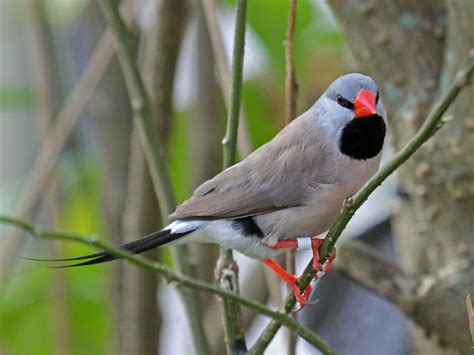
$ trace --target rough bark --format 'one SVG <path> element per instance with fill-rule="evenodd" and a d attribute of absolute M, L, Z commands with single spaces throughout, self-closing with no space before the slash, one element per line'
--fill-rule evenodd
<path fill-rule="evenodd" d="M 466 0 L 440 1 L 412 1 L 406 0 L 371 2 L 356 0 L 347 1 L 332 0 L 331 4 L 342 26 L 352 52 L 363 70 L 375 78 L 381 91 L 381 96 L 388 108 L 390 128 L 396 147 L 401 147 L 419 127 L 438 94 L 453 80 L 452 76 L 473 46 L 474 31 L 472 21 L 474 14 L 474 2 Z M 473 107 L 469 100 L 474 94 L 472 85 L 464 91 L 453 105 L 450 111 L 455 118 L 434 137 L 409 161 L 399 171 L 400 182 L 408 197 L 403 199 L 401 208 L 396 217 L 395 226 L 397 247 L 404 267 L 410 272 L 434 274 L 440 269 L 450 264 L 468 250 L 473 250 L 472 234 L 474 230 L 472 215 L 474 206 L 473 175 L 474 155 L 469 153 L 474 151 Z M 467 270 L 460 270 L 458 274 L 442 282 L 449 282 L 456 292 L 443 295 L 451 298 L 447 307 L 433 307 L 434 298 L 441 301 L 442 294 L 426 301 L 426 306 L 417 308 L 418 317 L 426 317 L 435 328 L 440 344 L 446 344 L 461 352 L 468 352 L 470 343 L 465 313 L 464 300 L 468 291 L 474 289 L 474 275 Z"/>

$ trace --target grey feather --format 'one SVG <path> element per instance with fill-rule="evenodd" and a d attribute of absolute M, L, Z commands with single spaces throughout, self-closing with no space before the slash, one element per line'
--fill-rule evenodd
<path fill-rule="evenodd" d="M 339 136 L 343 127 L 354 119 L 354 112 L 336 103 L 338 93 L 353 101 L 361 88 L 377 93 L 377 87 L 371 78 L 360 74 L 354 73 L 338 78 L 309 110 L 293 121 L 272 139 L 241 162 L 227 169 L 198 187 L 192 197 L 179 206 L 170 217 L 172 220 L 219 219 L 229 219 L 253 216 L 268 242 L 274 242 L 279 239 L 283 239 L 317 235 L 327 230 L 337 216 L 346 197 L 358 191 L 362 186 L 375 172 L 379 166 L 380 154 L 373 158 L 362 161 L 352 159 L 341 153 L 338 144 Z M 385 110 L 381 101 L 377 104 L 377 113 L 386 120 Z"/>
<path fill-rule="evenodd" d="M 295 120 L 283 130 L 272 140 L 258 149 L 244 160 L 207 181 L 197 188 L 192 197 L 177 208 L 175 213 L 170 216 L 173 220 L 194 218 L 236 218 L 270 212 L 290 207 L 301 206 L 304 194 L 303 187 L 309 185 L 316 186 L 320 183 L 325 183 L 328 179 L 323 168 L 325 155 L 324 144 L 320 131 L 316 130 L 310 113 L 308 112 Z"/>

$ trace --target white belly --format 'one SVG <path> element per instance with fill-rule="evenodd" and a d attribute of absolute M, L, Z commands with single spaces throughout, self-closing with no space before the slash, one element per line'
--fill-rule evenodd
<path fill-rule="evenodd" d="M 189 225 L 194 228 L 199 227 L 195 231 L 169 244 L 205 243 L 213 243 L 218 244 L 222 247 L 228 249 L 233 249 L 251 258 L 258 259 L 272 258 L 279 254 L 283 253 L 286 249 L 271 249 L 264 244 L 262 238 L 247 236 L 242 234 L 239 229 L 234 228 L 231 221 L 223 219 L 222 220 L 206 221 L 176 221 L 171 225 L 175 231 L 187 231 Z"/>

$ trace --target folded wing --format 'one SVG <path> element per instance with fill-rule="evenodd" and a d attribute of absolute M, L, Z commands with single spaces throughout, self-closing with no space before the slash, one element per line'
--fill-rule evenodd
<path fill-rule="evenodd" d="M 324 142 L 311 125 L 310 118 L 303 115 L 279 133 L 273 140 L 261 147 L 243 161 L 220 173 L 197 188 L 192 197 L 179 206 L 170 217 L 172 220 L 181 219 L 196 219 L 237 218 L 271 212 L 291 207 L 299 206 L 303 203 L 305 188 L 309 183 L 313 186 L 319 179 L 322 183 L 325 175 L 319 168 L 324 159 Z"/>

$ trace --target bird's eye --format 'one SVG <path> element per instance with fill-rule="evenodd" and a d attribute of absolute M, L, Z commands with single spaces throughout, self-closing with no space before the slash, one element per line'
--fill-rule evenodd
<path fill-rule="evenodd" d="M 337 95 L 337 103 L 341 106 L 347 108 L 351 110 L 355 110 L 353 109 L 355 108 L 353 103 L 347 99 L 340 95 Z"/>
<path fill-rule="evenodd" d="M 378 103 L 379 99 L 379 91 L 377 91 L 376 98 L 376 105 Z"/>

